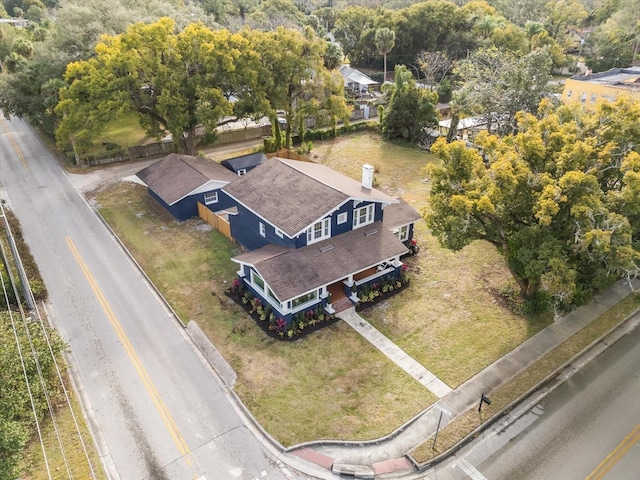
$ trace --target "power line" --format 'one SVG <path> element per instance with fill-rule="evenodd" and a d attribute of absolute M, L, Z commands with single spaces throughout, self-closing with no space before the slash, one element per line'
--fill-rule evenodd
<path fill-rule="evenodd" d="M 53 360 L 58 378 L 64 394 L 65 400 L 70 412 L 78 438 L 79 438 L 82 450 L 90 470 L 91 477 L 93 480 L 97 480 L 83 437 L 68 394 L 56 357 L 54 354 L 44 322 L 41 316 L 34 299 L 34 305 L 36 305 L 35 312 L 44 335 L 48 348 Z M 32 295 L 31 289 L 29 292 Z"/>
<path fill-rule="evenodd" d="M 14 242 L 12 246 L 13 258 L 17 269 L 22 272 L 21 279 L 27 304 L 34 306 L 36 316 L 56 371 L 57 378 L 61 387 L 65 400 L 73 421 L 75 430 L 80 442 L 92 479 L 96 480 L 96 475 L 87 450 L 70 398 L 55 355 L 47 329 L 38 309 L 20 258 Z M 70 468 L 51 400 L 40 364 L 39 355 L 33 343 L 27 316 L 19 299 L 18 290 L 6 253 L 0 240 L 0 248 L 2 248 L 2 256 L 4 260 L 21 315 L 26 334 L 31 350 L 48 408 L 62 457 L 69 479 L 74 479 Z M 49 479 L 51 479 L 50 469 L 45 447 L 38 420 L 32 391 L 26 373 L 21 345 L 17 343 L 30 398 L 33 409 L 46 468 Z M 2 280 L 5 298 L 12 322 L 13 332 L 17 342 L 19 342 L 16 326 L 9 304 L 8 293 Z M 0 203 L 0 213 L 3 218 L 7 238 L 13 239 L 8 221 L 3 208 Z"/>
<path fill-rule="evenodd" d="M 52 480 L 51 473 L 49 466 L 45 447 L 39 422 L 34 400 L 31 389 L 28 377 L 20 343 L 12 311 L 8 308 L 8 310 L 9 317 L 11 321 L 14 337 L 16 344 L 26 385 L 35 422 L 37 432 L 43 455 L 43 457 L 46 468 L 48 479 Z M 4 284 L 4 280 L 1 270 L 0 273 L 0 283 L 2 283 L 3 294 L 8 307 L 9 304 L 9 299 L 7 290 Z M 2 252 L 3 259 L 9 273 L 9 277 L 13 283 L 5 252 L 1 241 L 0 244 L 0 249 Z"/>

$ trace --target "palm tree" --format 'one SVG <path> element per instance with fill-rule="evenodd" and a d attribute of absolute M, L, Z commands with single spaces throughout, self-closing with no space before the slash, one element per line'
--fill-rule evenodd
<path fill-rule="evenodd" d="M 383 54 L 384 58 L 384 79 L 383 84 L 386 80 L 387 64 L 387 55 L 393 48 L 395 44 L 395 32 L 387 27 L 383 27 L 376 30 L 374 40 L 376 47 L 380 54 Z"/>
<path fill-rule="evenodd" d="M 547 37 L 548 37 L 548 33 L 542 23 L 538 22 L 531 21 L 527 21 L 524 28 L 526 34 L 529 40 L 530 50 L 534 50 L 534 49 L 539 47 L 541 42 Z"/>

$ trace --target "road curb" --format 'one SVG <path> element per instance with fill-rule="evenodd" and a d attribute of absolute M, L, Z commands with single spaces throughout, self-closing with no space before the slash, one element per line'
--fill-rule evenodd
<path fill-rule="evenodd" d="M 186 327 L 186 331 L 195 345 L 222 380 L 227 388 L 234 388 L 238 376 L 229 363 L 224 358 L 195 321 L 190 321 Z"/>

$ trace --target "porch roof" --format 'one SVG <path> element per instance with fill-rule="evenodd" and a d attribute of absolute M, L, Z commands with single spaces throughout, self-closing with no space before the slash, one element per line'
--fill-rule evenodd
<path fill-rule="evenodd" d="M 242 254 L 233 258 L 236 262 L 253 266 L 258 272 L 278 298 L 283 302 L 301 295 L 311 290 L 346 278 L 350 275 L 379 264 L 384 261 L 406 253 L 407 249 L 380 221 L 370 225 L 297 249 L 286 249 L 269 245 L 253 251 Z"/>
<path fill-rule="evenodd" d="M 391 229 L 413 223 L 421 219 L 420 214 L 410 205 L 402 199 L 400 199 L 400 203 L 387 205 L 384 210 L 383 222 L 386 228 Z"/>

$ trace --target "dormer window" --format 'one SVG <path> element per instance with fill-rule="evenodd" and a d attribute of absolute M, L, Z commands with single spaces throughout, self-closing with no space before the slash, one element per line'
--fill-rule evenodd
<path fill-rule="evenodd" d="M 370 204 L 364 207 L 354 209 L 353 224 L 353 228 L 357 228 L 373 223 L 374 219 L 375 204 Z"/>
<path fill-rule="evenodd" d="M 327 218 L 317 222 L 307 229 L 307 244 L 311 244 L 330 237 L 330 218 Z"/>

